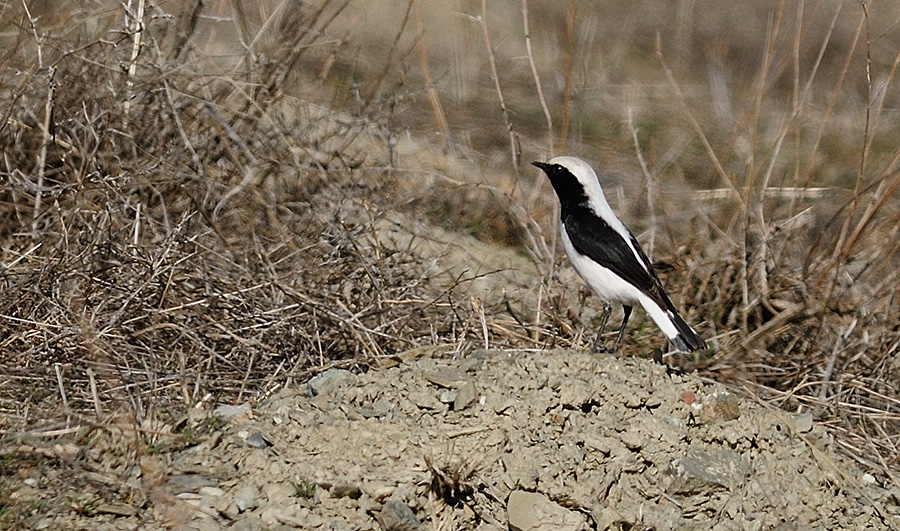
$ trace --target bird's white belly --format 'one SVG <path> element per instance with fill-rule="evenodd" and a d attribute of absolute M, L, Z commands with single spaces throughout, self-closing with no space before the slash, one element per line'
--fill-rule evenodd
<path fill-rule="evenodd" d="M 645 296 L 635 287 L 609 269 L 598 264 L 575 249 L 564 227 L 561 231 L 561 236 L 564 249 L 570 261 L 578 273 L 595 293 L 608 302 L 613 302 L 633 306 L 641 303 L 640 299 Z"/>

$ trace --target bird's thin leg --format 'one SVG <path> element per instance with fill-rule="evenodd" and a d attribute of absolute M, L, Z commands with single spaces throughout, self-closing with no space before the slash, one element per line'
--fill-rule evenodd
<path fill-rule="evenodd" d="M 601 346 L 603 333 L 609 319 L 612 309 L 610 303 L 604 301 L 604 315 L 594 342 L 592 346 L 592 353 L 596 353 L 607 352 L 607 349 Z"/>
<path fill-rule="evenodd" d="M 623 306 L 624 316 L 622 324 L 620 329 L 618 335 L 613 351 L 613 353 L 617 352 L 625 331 L 626 325 L 632 311 L 632 306 Z"/>

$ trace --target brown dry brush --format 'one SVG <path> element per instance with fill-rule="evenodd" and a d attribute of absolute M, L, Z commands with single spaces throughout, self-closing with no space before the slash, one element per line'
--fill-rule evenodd
<path fill-rule="evenodd" d="M 850 454 L 876 468 L 897 467 L 896 443 L 900 433 L 900 365 L 895 361 L 900 350 L 898 327 L 897 252 L 895 228 L 898 221 L 896 213 L 883 212 L 880 226 L 854 245 L 846 257 L 836 251 L 837 235 L 828 244 L 809 235 L 843 219 L 840 214 L 816 229 L 808 226 L 786 229 L 772 228 L 768 238 L 770 257 L 766 262 L 765 290 L 756 285 L 750 289 L 751 305 L 742 303 L 741 268 L 755 260 L 735 250 L 714 254 L 725 246 L 719 243 L 708 248 L 698 267 L 689 268 L 683 305 L 694 308 L 694 320 L 714 332 L 717 351 L 711 358 L 680 357 L 678 364 L 688 370 L 696 369 L 717 381 L 735 384 L 790 411 L 810 411 L 833 428 Z M 746 325 L 741 325 L 741 314 L 748 309 Z"/>
<path fill-rule="evenodd" d="M 306 98 L 330 98 L 322 79 L 340 58 L 341 42 L 320 42 L 329 23 L 348 3 L 327 2 L 289 12 L 257 36 L 243 23 L 243 40 L 271 43 L 263 52 L 248 50 L 216 64 L 202 47 L 212 33 L 197 20 L 205 5 L 197 1 L 171 13 L 150 2 L 144 25 L 122 25 L 122 11 L 112 8 L 77 31 L 15 10 L 4 30 L 19 28 L 0 60 L 0 153 L 0 370 L 5 378 L 0 394 L 0 425 L 6 435 L 59 412 L 58 397 L 65 391 L 70 412 L 125 407 L 141 422 L 150 409 L 207 400 L 256 400 L 321 368 L 364 366 L 423 341 L 453 341 L 466 312 L 448 312 L 426 283 L 422 257 L 382 245 L 372 232 L 388 196 L 386 170 L 366 166 L 364 151 L 349 159 L 343 145 L 376 120 L 367 112 L 382 112 L 375 104 L 329 129 L 284 116 L 285 101 L 305 110 Z M 98 394 L 89 391 L 88 368 L 97 375 Z M 135 68 L 129 69 L 135 40 L 141 41 Z"/>
<path fill-rule="evenodd" d="M 872 96 L 872 83 L 863 103 L 862 128 L 841 141 L 858 147 L 854 156 L 858 162 L 853 189 L 839 195 L 836 191 L 812 203 L 804 200 L 812 174 L 824 170 L 817 160 L 824 130 L 835 125 L 828 119 L 844 93 L 850 67 L 862 62 L 890 86 L 900 55 L 880 64 L 872 62 L 867 26 L 868 14 L 863 3 L 859 11 L 858 50 L 851 49 L 833 82 L 826 113 L 817 114 L 809 108 L 803 78 L 798 74 L 791 89 L 794 106 L 772 136 L 775 141 L 761 141 L 764 133 L 752 128 L 745 132 L 749 138 L 758 138 L 756 160 L 746 166 L 747 173 L 730 176 L 719 170 L 735 195 L 736 214 L 720 217 L 719 227 L 735 239 L 711 237 L 696 248 L 706 250 L 693 258 L 683 299 L 716 335 L 718 353 L 709 359 L 681 358 L 684 368 L 705 370 L 711 377 L 743 386 L 787 409 L 812 411 L 835 430 L 848 453 L 871 466 L 888 470 L 898 465 L 897 444 L 900 440 L 900 367 L 895 360 L 900 352 L 898 223 L 900 211 L 895 195 L 900 183 L 900 149 L 882 137 L 895 138 L 896 125 L 876 120 L 890 103 Z M 801 35 L 788 37 L 786 50 L 770 43 L 762 69 L 758 74 L 757 104 L 770 95 L 766 85 L 769 65 L 799 57 Z M 780 190 L 771 185 L 773 169 L 783 164 L 787 168 L 774 170 L 791 176 L 797 186 Z M 794 138 L 798 152 L 787 155 L 782 152 L 784 138 Z M 796 63 L 796 71 L 811 78 L 827 76 L 814 67 L 806 72 Z M 750 124 L 762 123 L 759 107 L 750 112 Z M 776 13 L 771 40 L 778 34 L 781 12 Z M 719 169 L 719 155 L 711 151 L 710 158 Z"/>

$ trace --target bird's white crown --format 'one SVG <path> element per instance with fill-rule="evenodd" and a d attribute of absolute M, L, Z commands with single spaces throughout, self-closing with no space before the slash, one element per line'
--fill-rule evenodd
<path fill-rule="evenodd" d="M 613 212 L 606 199 L 598 177 L 593 168 L 586 162 L 579 158 L 571 156 L 558 156 L 548 161 L 549 164 L 554 164 L 562 166 L 568 170 L 578 181 L 583 186 L 593 211 L 604 218 L 610 220 L 611 224 L 617 228 L 621 227 L 620 231 L 624 231 L 624 227 Z"/>

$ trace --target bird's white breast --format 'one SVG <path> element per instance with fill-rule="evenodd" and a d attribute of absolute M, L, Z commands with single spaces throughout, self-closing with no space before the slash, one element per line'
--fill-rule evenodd
<path fill-rule="evenodd" d="M 564 225 L 561 225 L 561 236 L 564 249 L 570 261 L 579 274 L 593 291 L 604 300 L 631 306 L 642 303 L 641 298 L 648 298 L 636 288 L 609 269 L 600 265 L 576 250 L 568 234 Z"/>

